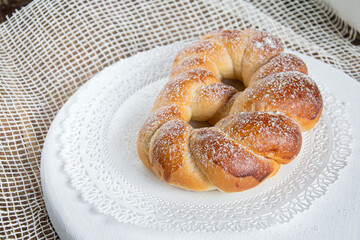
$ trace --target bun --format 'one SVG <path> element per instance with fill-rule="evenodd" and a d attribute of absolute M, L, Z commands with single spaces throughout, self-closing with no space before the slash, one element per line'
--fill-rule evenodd
<path fill-rule="evenodd" d="M 254 29 L 241 30 L 224 30 L 208 33 L 199 40 L 182 49 L 175 58 L 169 80 L 156 99 L 150 116 L 145 122 L 138 135 L 137 146 L 140 160 L 162 180 L 177 187 L 197 191 L 216 189 L 226 192 L 238 192 L 254 187 L 266 179 L 276 174 L 282 164 L 287 164 L 297 156 L 301 149 L 302 137 L 301 132 L 311 130 L 320 118 L 323 106 L 321 94 L 316 84 L 307 74 L 307 67 L 301 59 L 292 54 L 284 53 L 281 41 L 268 33 Z M 233 87 L 222 83 L 221 79 L 233 79 L 242 81 L 246 89 L 240 93 Z M 212 127 L 195 129 L 189 124 L 189 120 L 208 121 L 215 125 Z"/>

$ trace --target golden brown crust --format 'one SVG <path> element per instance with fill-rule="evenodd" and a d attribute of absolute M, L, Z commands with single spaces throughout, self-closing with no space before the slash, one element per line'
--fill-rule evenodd
<path fill-rule="evenodd" d="M 184 151 L 186 150 L 186 147 L 188 136 L 191 130 L 191 126 L 184 121 L 176 120 L 171 120 L 162 125 L 155 134 L 151 141 L 150 146 L 150 162 L 153 167 L 155 173 L 166 181 L 170 179 L 171 174 L 175 172 L 180 168 L 181 168 L 185 161 Z"/>
<path fill-rule="evenodd" d="M 193 93 L 200 87 L 209 84 L 218 83 L 222 82 L 212 73 L 206 70 L 200 69 L 193 69 L 184 72 L 178 75 L 173 79 L 167 83 L 161 91 L 156 99 L 154 104 L 153 111 L 161 107 L 168 105 L 174 104 L 182 106 L 190 106 L 193 97 Z"/>
<path fill-rule="evenodd" d="M 145 122 L 140 130 L 138 134 L 137 143 L 137 150 L 140 158 L 145 165 L 151 170 L 149 159 L 149 153 L 150 141 L 154 134 L 157 129 L 164 123 L 173 119 L 181 119 L 185 121 L 189 121 L 191 117 L 191 110 L 185 107 L 174 105 L 163 107 L 159 109 L 155 112 L 150 115 Z"/>
<path fill-rule="evenodd" d="M 242 68 L 242 76 L 243 82 L 246 87 L 249 86 L 250 81 L 253 74 L 264 64 L 272 58 L 277 55 L 284 51 L 280 40 L 266 32 L 255 29 L 249 29 L 245 31 L 249 37 L 248 43 L 244 52 Z"/>
<path fill-rule="evenodd" d="M 243 93 L 239 92 L 235 94 L 215 113 L 211 119 L 209 119 L 209 122 L 214 125 L 220 120 L 224 118 L 229 115 L 229 114 L 234 103 L 238 96 L 242 94 Z"/>
<path fill-rule="evenodd" d="M 295 71 L 300 72 L 307 75 L 308 73 L 307 67 L 303 60 L 296 56 L 296 55 L 288 53 L 281 53 L 275 57 L 270 60 L 269 62 L 264 65 L 257 71 L 255 73 L 252 77 L 250 83 L 251 84 L 256 81 L 264 78 L 272 74 L 282 72 Z"/>
<path fill-rule="evenodd" d="M 235 30 L 220 30 L 218 31 L 211 32 L 202 37 L 205 39 L 213 39 L 221 43 L 225 47 L 229 54 L 233 63 L 233 67 L 234 71 L 233 77 L 230 79 L 235 78 L 241 80 L 242 78 L 241 74 L 242 72 L 242 68 L 243 54 L 247 45 L 248 41 L 248 36 L 245 31 Z"/>
<path fill-rule="evenodd" d="M 241 191 L 254 187 L 264 180 L 276 174 L 282 164 L 286 164 L 296 157 L 300 150 L 302 141 L 301 130 L 306 131 L 314 127 L 320 117 L 323 105 L 320 91 L 316 85 L 307 75 L 307 68 L 304 62 L 293 54 L 282 53 L 283 48 L 279 39 L 265 32 L 253 28 L 242 31 L 234 30 L 221 30 L 209 33 L 196 42 L 184 48 L 175 58 L 169 81 L 160 92 L 154 104 L 152 115 L 148 118 L 139 132 L 137 145 L 140 158 L 160 179 L 175 186 L 196 191 L 210 190 L 214 187 L 225 192 Z M 241 80 L 247 88 L 241 92 L 221 82 L 221 78 Z M 213 127 L 194 130 L 188 123 L 190 119 L 218 123 Z"/>
<path fill-rule="evenodd" d="M 302 143 L 302 139 L 301 130 L 298 124 L 291 119 L 283 115 L 265 112 L 244 112 L 242 113 L 234 114 L 227 117 L 218 122 L 215 127 L 220 129 L 224 132 L 231 138 L 235 140 L 243 146 L 249 149 L 256 154 L 275 160 L 282 164 L 288 163 L 297 156 L 300 151 Z"/>
<path fill-rule="evenodd" d="M 317 123 L 323 107 L 322 98 L 319 90 L 316 84 L 306 75 L 299 72 L 282 72 L 273 74 L 263 79 L 257 81 L 246 89 L 235 101 L 229 114 L 233 114 L 246 111 L 261 111 L 280 112 L 294 119 L 301 127 L 303 132 L 312 128 Z"/>
<path fill-rule="evenodd" d="M 192 119 L 198 121 L 206 121 L 213 117 L 219 110 L 232 96 L 238 92 L 235 88 L 231 87 L 231 86 L 220 83 L 216 83 L 214 84 L 204 85 L 197 90 L 194 94 L 190 107 L 192 111 Z"/>
<path fill-rule="evenodd" d="M 203 128 L 192 133 L 190 141 L 190 148 L 193 158 L 197 165 L 205 174 L 210 182 L 215 186 L 225 192 L 234 191 L 241 191 L 255 186 L 261 182 L 273 172 L 277 169 L 272 161 L 255 154 L 248 150 L 234 140 L 228 137 L 226 134 L 215 128 Z M 226 184 L 224 184 L 224 179 L 226 179 Z M 221 178 L 218 177 L 220 173 Z"/>
<path fill-rule="evenodd" d="M 210 190 L 211 186 L 201 172 L 198 171 L 190 158 L 188 147 L 189 136 L 192 129 L 189 124 L 182 120 L 171 120 L 161 126 L 152 139 L 150 146 L 150 160 L 153 170 L 160 179 L 173 185 L 198 191 Z"/>
<path fill-rule="evenodd" d="M 209 39 L 210 40 L 200 40 L 186 47 L 178 53 L 174 61 L 173 66 L 177 65 L 179 61 L 187 57 L 195 57 L 211 61 L 216 65 L 222 77 L 227 78 L 233 78 L 233 65 L 229 54 L 225 48 L 219 43 L 213 40 Z"/>
<path fill-rule="evenodd" d="M 170 80 L 171 80 L 179 74 L 192 69 L 201 69 L 206 70 L 212 73 L 218 78 L 222 77 L 221 76 L 217 67 L 214 62 L 211 61 L 207 59 L 196 57 L 189 57 L 181 59 L 176 65 L 175 63 L 172 69 L 169 79 Z"/>

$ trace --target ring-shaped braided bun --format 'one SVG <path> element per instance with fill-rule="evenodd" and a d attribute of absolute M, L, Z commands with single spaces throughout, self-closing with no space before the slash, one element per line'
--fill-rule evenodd
<path fill-rule="evenodd" d="M 283 52 L 283 47 L 280 40 L 266 32 L 254 29 L 241 30 L 223 30 L 208 33 L 198 41 L 189 45 L 179 52 L 174 61 L 169 81 L 161 91 L 155 101 L 151 114 L 140 130 L 137 143 L 138 153 L 142 162 L 162 180 L 177 187 L 197 191 L 216 189 L 226 192 L 238 192 L 254 187 L 267 178 L 276 174 L 281 164 L 287 164 L 297 156 L 301 149 L 302 139 L 302 131 L 307 131 L 313 128 L 319 120 L 323 105 L 321 94 L 315 82 L 309 77 L 305 63 L 295 55 Z M 222 83 L 221 79 L 233 79 L 242 81 L 246 88 L 241 93 L 233 87 Z M 211 127 L 194 129 L 189 123 L 190 120 L 207 121 L 215 125 Z"/>

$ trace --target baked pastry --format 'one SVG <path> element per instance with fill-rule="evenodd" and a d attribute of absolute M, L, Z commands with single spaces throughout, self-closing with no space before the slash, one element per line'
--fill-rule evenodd
<path fill-rule="evenodd" d="M 316 84 L 307 74 L 307 68 L 304 62 L 295 55 L 283 52 L 283 47 L 279 39 L 266 32 L 255 29 L 241 30 L 222 30 L 209 33 L 180 51 L 175 58 L 169 80 L 156 98 L 151 114 L 138 133 L 137 147 L 139 156 L 143 163 L 162 180 L 175 186 L 196 191 L 216 189 L 226 192 L 238 192 L 254 187 L 266 179 L 276 174 L 281 164 L 286 164 L 295 158 L 301 149 L 302 139 L 302 131 L 307 131 L 313 128 L 319 120 L 323 105 L 321 94 Z M 221 79 L 235 79 L 243 82 L 246 89 L 240 92 L 232 86 L 222 83 Z M 188 123 L 191 120 L 212 122 L 213 127 L 199 128 L 195 129 Z"/>

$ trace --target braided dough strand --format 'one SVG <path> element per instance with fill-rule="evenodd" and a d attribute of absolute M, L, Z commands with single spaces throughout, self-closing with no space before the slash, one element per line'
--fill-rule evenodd
<path fill-rule="evenodd" d="M 223 30 L 211 32 L 181 50 L 175 58 L 169 80 L 156 98 L 152 112 L 140 130 L 137 143 L 139 157 L 147 167 L 153 171 L 160 179 L 175 186 L 196 191 L 216 189 L 226 192 L 238 192 L 254 187 L 264 180 L 276 174 L 282 164 L 286 164 L 293 160 L 301 150 L 302 136 L 301 131 L 307 131 L 313 128 L 319 120 L 323 105 L 320 92 L 316 84 L 307 74 L 307 67 L 301 59 L 292 54 L 284 53 L 280 40 L 265 32 L 254 29 L 240 30 Z M 232 79 L 242 81 L 247 88 L 241 93 L 233 87 L 223 83 L 221 79 Z M 216 125 L 208 128 L 193 129 L 189 123 L 190 120 L 207 121 Z"/>

